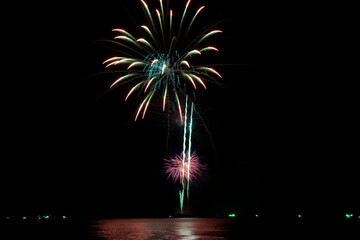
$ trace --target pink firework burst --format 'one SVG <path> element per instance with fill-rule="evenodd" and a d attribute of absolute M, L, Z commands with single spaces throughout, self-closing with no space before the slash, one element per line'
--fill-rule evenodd
<path fill-rule="evenodd" d="M 164 159 L 165 162 L 163 167 L 165 171 L 165 174 L 167 174 L 169 179 L 171 178 L 175 183 L 177 182 L 181 182 L 183 177 L 183 175 L 186 181 L 192 182 L 198 179 L 198 177 L 202 176 L 203 173 L 206 169 L 206 164 L 201 163 L 196 151 L 195 151 L 191 154 L 189 162 L 186 155 L 185 159 L 184 164 L 183 166 L 183 159 L 181 155 L 176 154 L 174 158 L 166 159 Z"/>

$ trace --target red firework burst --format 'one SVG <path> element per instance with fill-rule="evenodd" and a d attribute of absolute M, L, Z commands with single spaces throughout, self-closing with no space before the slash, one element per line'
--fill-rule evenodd
<path fill-rule="evenodd" d="M 163 160 L 165 161 L 164 166 L 165 174 L 167 174 L 169 179 L 171 178 L 175 183 L 177 182 L 181 182 L 183 177 L 187 181 L 192 182 L 198 179 L 198 177 L 202 176 L 203 173 L 206 169 L 206 164 L 201 163 L 199 158 L 195 150 L 191 155 L 189 160 L 187 156 L 185 156 L 184 163 L 183 162 L 183 157 L 180 155 L 176 154 L 174 158 L 166 159 Z"/>

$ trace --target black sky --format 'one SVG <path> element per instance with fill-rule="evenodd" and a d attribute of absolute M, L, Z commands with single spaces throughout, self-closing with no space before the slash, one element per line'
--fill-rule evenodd
<path fill-rule="evenodd" d="M 62 211 L 88 216 L 160 216 L 174 213 L 177 203 L 177 188 L 171 184 L 161 172 L 162 159 L 166 157 L 166 119 L 154 109 L 145 120 L 132 122 L 136 101 L 123 102 L 126 90 L 119 88 L 102 95 L 116 76 L 102 73 L 104 69 L 102 61 L 110 57 L 113 53 L 96 41 L 113 37 L 111 29 L 121 27 L 138 32 L 127 11 L 137 20 L 143 21 L 140 2 L 128 1 L 114 1 L 54 2 L 43 5 L 13 6 L 8 8 L 15 13 L 9 21 L 10 27 L 8 49 L 10 53 L 7 61 L 2 90 L 2 180 L 5 202 L 0 209 L 6 213 L 14 213 L 45 211 Z M 198 110 L 204 121 L 199 118 L 195 120 L 194 146 L 208 165 L 208 173 L 194 188 L 192 203 L 194 213 L 206 215 L 226 214 L 231 211 L 254 211 L 268 207 L 271 200 L 280 199 L 279 205 L 291 205 L 291 210 L 302 209 L 311 201 L 316 191 L 310 182 L 316 179 L 317 164 L 311 165 L 318 156 L 313 153 L 319 133 L 314 132 L 317 112 L 314 108 L 308 108 L 312 92 L 307 86 L 313 78 L 310 73 L 315 60 L 307 55 L 313 47 L 310 42 L 315 33 L 312 28 L 305 30 L 309 22 L 298 13 L 308 6 L 279 6 L 260 3 L 225 1 L 207 1 L 202 21 L 206 24 L 209 19 L 226 20 L 218 25 L 223 31 L 222 37 L 215 44 L 220 50 L 219 63 L 225 65 L 218 68 L 223 75 L 222 86 L 210 85 L 208 90 L 200 94 Z M 182 129 L 174 123 L 171 128 L 169 156 L 181 147 L 177 142 Z M 194 8 L 201 6 L 203 2 L 193 0 Z M 347 205 L 351 207 L 355 204 L 350 201 Z"/>

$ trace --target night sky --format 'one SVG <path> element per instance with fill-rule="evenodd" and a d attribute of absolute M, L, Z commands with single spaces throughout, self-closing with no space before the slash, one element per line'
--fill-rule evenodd
<path fill-rule="evenodd" d="M 166 149 L 167 121 L 160 108 L 152 107 L 144 120 L 133 121 L 135 109 L 139 105 L 135 98 L 125 103 L 124 99 L 129 85 L 105 92 L 117 75 L 104 73 L 103 60 L 118 54 L 99 43 L 100 39 L 112 39 L 112 28 L 125 28 L 139 37 L 138 26 L 145 22 L 139 1 L 114 1 L 54 2 L 36 5 L 8 6 L 14 13 L 9 21 L 9 43 L 3 46 L 10 51 L 2 79 L 2 165 L 1 169 L 2 199 L 1 211 L 7 214 L 35 214 L 39 212 L 59 212 L 88 217 L 115 217 L 164 216 L 175 214 L 178 206 L 178 187 L 171 183 L 162 172 L 163 159 L 181 151 L 181 127 L 175 120 L 170 123 L 169 149 Z M 213 45 L 219 48 L 220 54 L 213 61 L 221 65 L 217 68 L 222 75 L 221 85 L 210 84 L 206 91 L 199 90 L 197 110 L 201 116 L 195 118 L 193 145 L 209 170 L 192 188 L 191 197 L 192 214 L 206 216 L 222 216 L 232 212 L 260 212 L 267 208 L 296 211 L 312 203 L 323 203 L 313 196 L 320 194 L 312 183 L 316 179 L 320 159 L 314 151 L 321 132 L 316 131 L 318 107 L 309 108 L 313 92 L 308 87 L 315 78 L 311 74 L 316 57 L 310 57 L 315 29 L 305 30 L 308 19 L 301 18 L 300 10 L 307 7 L 286 6 L 264 5 L 259 3 L 227 0 L 219 1 L 193 1 L 189 7 L 198 9 L 203 3 L 206 7 L 197 24 L 206 24 L 211 20 L 218 23 L 223 32 L 222 37 L 215 37 Z M 356 201 L 348 200 L 346 206 L 353 207 Z M 181 6 L 173 11 L 178 14 L 183 11 Z"/>

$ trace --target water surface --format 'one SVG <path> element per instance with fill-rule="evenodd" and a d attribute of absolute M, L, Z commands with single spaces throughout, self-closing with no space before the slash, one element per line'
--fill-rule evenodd
<path fill-rule="evenodd" d="M 90 235 L 95 239 L 108 240 L 137 239 L 141 240 L 148 239 L 228 239 L 239 239 L 240 233 L 240 227 L 235 219 L 219 218 L 161 218 L 156 219 L 114 219 L 92 220 L 88 223 Z"/>

